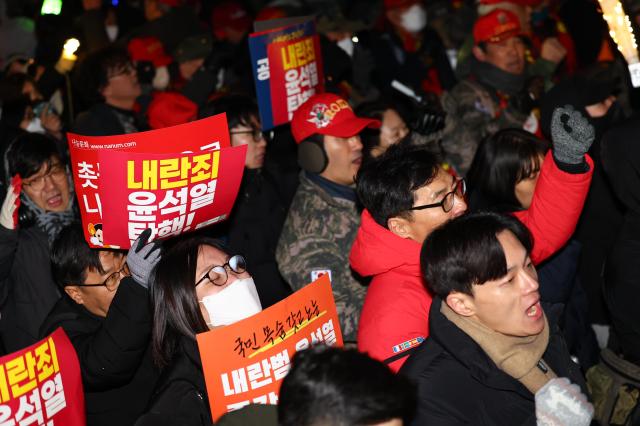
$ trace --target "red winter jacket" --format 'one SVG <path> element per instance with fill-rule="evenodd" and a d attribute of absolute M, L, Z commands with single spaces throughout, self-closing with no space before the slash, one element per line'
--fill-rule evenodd
<path fill-rule="evenodd" d="M 420 270 L 420 256 L 421 244 L 398 236 L 375 222 L 366 209 L 362 214 L 360 227 L 350 254 L 350 262 L 354 270 L 364 276 L 373 276 L 366 295 L 358 329 L 358 349 L 379 360 L 384 361 L 397 372 L 407 358 L 407 350 L 416 346 L 427 338 L 429 329 L 428 318 L 432 298 L 425 288 Z M 590 157 L 586 156 L 590 171 L 580 174 L 568 174 L 558 168 L 550 153 L 548 153 L 542 168 L 530 208 L 513 214 L 531 231 L 534 242 L 531 256 L 535 264 L 543 261 L 563 246 L 573 233 L 587 194 L 593 172 L 593 163 Z"/>

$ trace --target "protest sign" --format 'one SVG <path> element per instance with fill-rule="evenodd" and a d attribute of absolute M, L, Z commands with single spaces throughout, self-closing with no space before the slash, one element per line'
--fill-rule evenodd
<path fill-rule="evenodd" d="M 151 239 L 167 237 L 203 227 L 225 219 L 231 210 L 241 182 L 247 146 L 231 147 L 225 113 L 215 116 L 181 125 L 146 132 L 102 137 L 85 136 L 69 133 L 68 137 L 76 197 L 79 204 L 86 239 L 92 247 L 114 247 L 127 248 L 145 228 L 152 228 Z"/>
<path fill-rule="evenodd" d="M 249 39 L 249 43 L 261 121 L 263 130 L 267 130 L 290 121 L 295 110 L 311 96 L 324 91 L 324 80 L 319 39 L 312 18 L 303 21 L 251 34 Z"/>
<path fill-rule="evenodd" d="M 23 425 L 34 424 L 52 426 L 82 426 L 86 425 L 84 396 L 78 358 L 72 345 L 62 328 L 58 328 L 50 336 L 31 346 L 0 358 L 0 425 Z"/>
<path fill-rule="evenodd" d="M 280 385 L 290 368 L 290 359 L 298 351 L 320 343 L 332 346 L 343 346 L 342 337 L 329 277 L 325 275 L 277 304 L 251 317 L 237 323 L 199 334 L 197 338 L 211 410 L 214 421 L 227 412 L 235 410 L 251 403 L 277 404 Z"/>

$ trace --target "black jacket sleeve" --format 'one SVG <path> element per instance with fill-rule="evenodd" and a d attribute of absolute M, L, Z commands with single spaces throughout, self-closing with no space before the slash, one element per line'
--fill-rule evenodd
<path fill-rule="evenodd" d="M 80 363 L 84 386 L 86 391 L 98 391 L 111 389 L 128 383 L 135 374 L 149 344 L 151 328 L 151 315 L 148 291 L 134 282 L 132 278 L 127 277 L 122 280 L 111 304 L 106 318 L 101 326 L 89 333 L 84 330 L 74 329 L 73 321 L 62 324 L 76 350 Z"/>

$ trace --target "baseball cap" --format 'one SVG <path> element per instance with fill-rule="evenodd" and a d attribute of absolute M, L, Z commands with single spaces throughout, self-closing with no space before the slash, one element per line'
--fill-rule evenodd
<path fill-rule="evenodd" d="M 381 124 L 379 120 L 374 119 L 357 117 L 346 100 L 337 95 L 330 93 L 321 93 L 311 97 L 294 112 L 291 124 L 291 128 L 294 139 L 298 143 L 315 134 L 327 135 L 344 138 L 351 137 L 359 133 L 365 128 L 378 128 Z"/>
<path fill-rule="evenodd" d="M 484 42 L 495 43 L 502 41 L 515 36 L 521 35 L 522 31 L 518 17 L 514 13 L 507 10 L 497 9 L 487 14 L 477 18 L 473 28 L 473 37 L 476 44 Z"/>
<path fill-rule="evenodd" d="M 196 59 L 205 58 L 212 52 L 213 46 L 213 41 L 209 34 L 203 33 L 204 34 L 189 36 L 182 40 L 176 48 L 173 55 L 177 62 L 181 63 Z"/>
<path fill-rule="evenodd" d="M 156 92 L 147 110 L 149 128 L 156 129 L 173 126 L 186 123 L 193 120 L 197 117 L 198 109 L 196 104 L 181 94 L 176 92 Z"/>
<path fill-rule="evenodd" d="M 395 9 L 400 8 L 406 8 L 421 2 L 418 0 L 384 0 L 383 5 L 384 3 L 384 9 L 387 10 Z"/>
<path fill-rule="evenodd" d="M 132 39 L 128 44 L 129 55 L 133 61 L 145 61 L 152 62 L 155 68 L 165 66 L 172 62 L 172 58 L 165 53 L 162 43 L 155 37 L 138 37 Z"/>
<path fill-rule="evenodd" d="M 529 6 L 534 7 L 539 5 L 543 0 L 480 0 L 478 4 L 485 5 L 492 5 L 502 3 L 510 3 L 522 6 Z"/>

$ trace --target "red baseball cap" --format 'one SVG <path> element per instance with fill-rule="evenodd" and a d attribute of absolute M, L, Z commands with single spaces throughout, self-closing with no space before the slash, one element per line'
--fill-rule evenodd
<path fill-rule="evenodd" d="M 224 28 L 229 27 L 241 32 L 250 30 L 253 20 L 247 11 L 239 2 L 231 0 L 220 3 L 215 6 L 212 11 L 212 27 L 217 38 L 222 39 L 224 38 Z"/>
<path fill-rule="evenodd" d="M 148 124 L 152 129 L 156 129 L 173 126 L 186 123 L 194 120 L 197 116 L 198 109 L 196 104 L 181 94 L 176 92 L 156 92 L 147 110 Z"/>
<path fill-rule="evenodd" d="M 172 62 L 171 56 L 167 55 L 160 40 L 155 37 L 139 37 L 137 38 L 133 38 L 128 44 L 129 55 L 133 61 L 148 61 L 153 63 L 154 67 L 160 67 L 165 66 Z"/>
<path fill-rule="evenodd" d="M 384 9 L 387 10 L 395 9 L 400 8 L 407 8 L 416 4 L 420 3 L 420 0 L 384 0 Z"/>
<path fill-rule="evenodd" d="M 374 119 L 357 117 L 346 100 L 332 93 L 321 93 L 311 97 L 294 112 L 291 124 L 291 131 L 297 144 L 315 134 L 328 135 L 337 137 L 348 138 L 358 134 L 365 128 L 378 128 L 381 124 L 379 120 Z"/>
<path fill-rule="evenodd" d="M 485 15 L 478 17 L 473 28 L 474 43 L 478 44 L 483 42 L 496 43 L 512 37 L 522 35 L 522 31 L 518 17 L 511 11 L 501 9 L 497 9 Z"/>
<path fill-rule="evenodd" d="M 485 5 L 490 5 L 502 3 L 510 3 L 523 6 L 530 6 L 532 7 L 537 6 L 542 3 L 543 0 L 480 0 L 478 4 Z"/>

